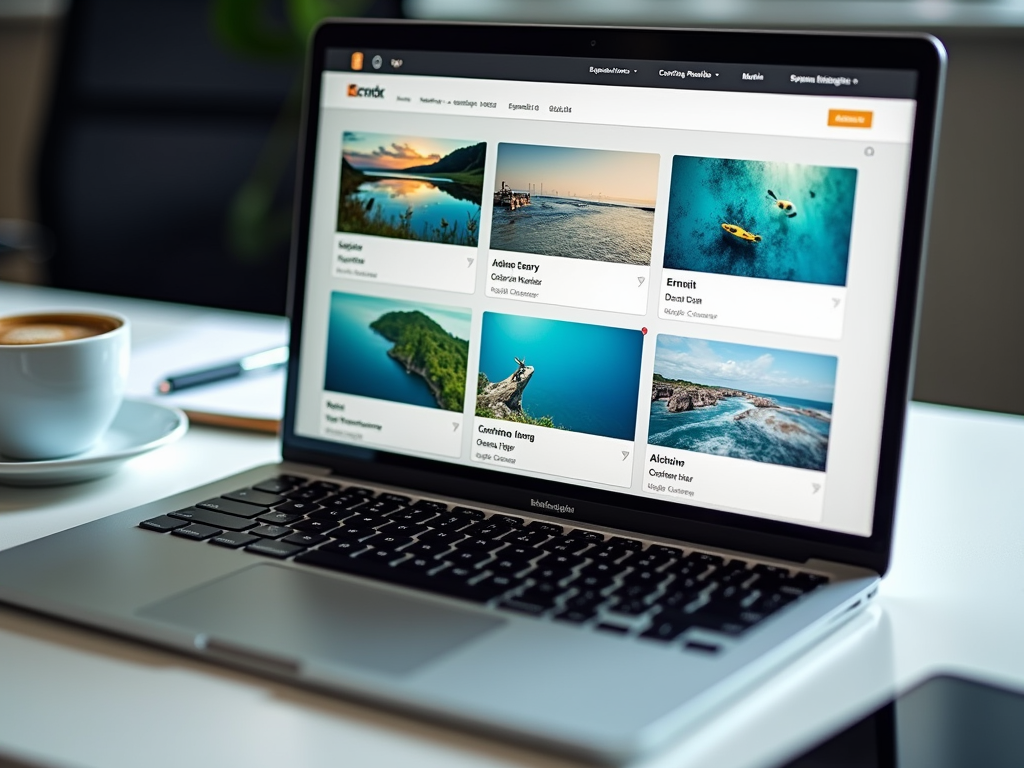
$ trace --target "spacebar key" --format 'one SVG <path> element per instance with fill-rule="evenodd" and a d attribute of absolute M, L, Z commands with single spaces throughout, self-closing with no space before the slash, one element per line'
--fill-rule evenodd
<path fill-rule="evenodd" d="M 495 587 L 487 586 L 475 587 L 460 580 L 434 577 L 366 559 L 317 550 L 313 550 L 295 557 L 294 562 L 328 569 L 438 593 L 448 596 L 479 602 L 486 602 L 499 594 Z"/>

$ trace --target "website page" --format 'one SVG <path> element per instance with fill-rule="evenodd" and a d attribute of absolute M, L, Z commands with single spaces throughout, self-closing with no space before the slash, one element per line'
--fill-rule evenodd
<path fill-rule="evenodd" d="M 701 79 L 706 88 L 687 90 L 596 84 L 442 77 L 377 71 L 362 66 L 323 74 L 311 217 L 296 433 L 303 436 L 863 535 L 870 534 L 915 101 L 840 95 L 845 83 L 826 83 L 837 95 L 714 90 L 714 69 L 660 69 L 658 77 Z"/>

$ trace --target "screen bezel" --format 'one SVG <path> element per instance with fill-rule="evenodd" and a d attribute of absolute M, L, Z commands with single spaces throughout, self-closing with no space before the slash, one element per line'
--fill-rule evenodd
<path fill-rule="evenodd" d="M 287 460 L 329 467 L 336 474 L 465 499 L 474 503 L 531 511 L 530 499 L 538 497 L 574 508 L 570 520 L 803 562 L 813 557 L 864 566 L 882 574 L 888 569 L 905 416 L 912 380 L 912 364 L 928 213 L 928 203 L 945 62 L 942 45 L 930 36 L 865 35 L 509 25 L 398 21 L 333 20 L 323 23 L 314 33 L 308 54 L 292 248 L 289 301 L 292 335 L 284 418 L 282 422 L 283 457 Z M 626 494 L 329 442 L 297 435 L 294 428 L 298 395 L 298 378 L 313 191 L 314 158 L 319 124 L 320 90 L 327 49 L 351 47 L 578 57 L 701 61 L 726 63 L 914 70 L 918 74 L 917 103 L 894 314 L 871 536 L 866 537 Z"/>

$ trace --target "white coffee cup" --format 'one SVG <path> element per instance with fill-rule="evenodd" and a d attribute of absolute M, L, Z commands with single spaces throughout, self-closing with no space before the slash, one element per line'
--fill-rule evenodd
<path fill-rule="evenodd" d="M 0 455 L 3 459 L 38 460 L 61 458 L 84 452 L 96 444 L 113 422 L 123 398 L 130 356 L 130 329 L 128 319 L 116 313 L 84 310 L 54 310 L 25 313 L 0 317 Z"/>

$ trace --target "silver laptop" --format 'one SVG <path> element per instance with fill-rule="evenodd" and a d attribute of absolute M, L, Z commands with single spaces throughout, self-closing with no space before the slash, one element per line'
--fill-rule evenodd
<path fill-rule="evenodd" d="M 944 53 L 933 38 L 344 22 L 320 26 L 309 55 L 291 290 L 292 344 L 280 464 L 256 469 L 0 553 L 0 599 L 13 604 L 263 674 L 595 761 L 624 762 L 684 732 L 869 603 L 888 564 Z"/>

